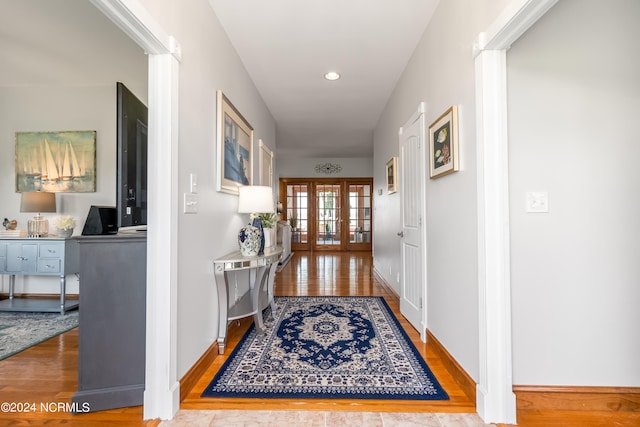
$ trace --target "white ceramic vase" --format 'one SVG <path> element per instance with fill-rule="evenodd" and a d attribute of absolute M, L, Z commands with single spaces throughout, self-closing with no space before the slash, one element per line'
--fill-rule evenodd
<path fill-rule="evenodd" d="M 240 248 L 241 254 L 244 256 L 257 256 L 260 249 L 261 241 L 261 235 L 260 230 L 252 225 L 248 224 L 241 229 L 238 236 L 238 241 Z"/>
<path fill-rule="evenodd" d="M 276 228 L 271 227 L 273 228 L 263 228 L 264 235 L 265 239 L 265 249 L 270 248 L 275 248 L 277 241 L 276 243 L 277 237 L 277 232 Z"/>
<path fill-rule="evenodd" d="M 60 237 L 65 238 L 69 238 L 72 236 L 74 228 L 62 229 L 58 228 L 57 231 L 57 235 Z"/>

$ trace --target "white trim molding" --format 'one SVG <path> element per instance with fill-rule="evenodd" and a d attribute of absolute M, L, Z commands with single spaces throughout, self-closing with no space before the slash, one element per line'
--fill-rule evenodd
<path fill-rule="evenodd" d="M 171 419 L 179 409 L 180 389 L 177 372 L 177 273 L 178 176 L 178 80 L 181 51 L 179 43 L 159 26 L 138 0 L 91 0 L 93 4 L 149 54 L 148 109 L 149 113 L 148 126 L 149 149 L 148 156 L 148 199 L 149 206 L 147 240 L 147 280 L 147 284 L 146 317 L 145 387 L 143 411 L 144 419 Z"/>
<path fill-rule="evenodd" d="M 147 285 L 146 372 L 143 419 L 172 419 L 179 409 L 180 397 L 179 379 L 177 373 L 177 330 L 178 234 L 178 123 L 178 62 L 171 53 L 149 55 L 149 138 L 148 163 L 148 183 L 149 199 L 147 243 L 147 283 L 153 286 Z"/>
<path fill-rule="evenodd" d="M 144 49 L 147 54 L 160 54 L 171 53 L 179 62 L 181 59 L 181 48 L 179 43 L 173 37 L 168 35 L 155 21 L 144 7 L 140 4 L 138 0 L 90 0 L 99 10 L 109 18 L 126 34 L 135 42 Z"/>
<path fill-rule="evenodd" d="M 476 90 L 478 217 L 478 274 L 479 296 L 479 377 L 476 406 L 477 412 L 486 423 L 516 424 L 516 399 L 512 389 L 511 294 L 510 269 L 510 247 L 507 110 L 507 75 L 506 50 L 559 0 L 513 0 L 486 31 L 479 34 L 474 43 L 473 54 L 475 61 Z"/>
<path fill-rule="evenodd" d="M 515 396 L 512 391 L 510 272 L 509 265 L 509 219 L 506 96 L 506 50 L 501 50 L 484 51 L 476 57 L 476 79 L 478 200 L 478 237 L 479 327 L 479 364 L 479 383 L 477 387 L 477 411 L 485 422 L 515 424 Z"/>

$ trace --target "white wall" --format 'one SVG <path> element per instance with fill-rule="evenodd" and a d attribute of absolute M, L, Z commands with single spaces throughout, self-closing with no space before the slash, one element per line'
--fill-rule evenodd
<path fill-rule="evenodd" d="M 276 171 L 277 177 L 295 178 L 320 177 L 318 178 L 345 177 L 373 177 L 373 158 L 299 158 L 279 157 Z M 328 174 L 315 171 L 315 165 L 329 163 L 336 165 L 340 165 L 342 169 L 340 172 Z"/>
<path fill-rule="evenodd" d="M 635 0 L 562 0 L 513 45 L 508 54 L 510 198 L 512 249 L 513 349 L 514 383 L 534 385 L 640 386 L 640 311 L 637 307 L 640 296 L 640 265 L 637 259 L 640 249 L 639 195 L 640 191 L 640 147 L 638 121 L 640 114 L 640 52 L 636 43 L 640 38 L 640 3 Z M 525 213 L 525 194 L 530 191 L 547 191 L 549 199 L 549 213 Z"/>
<path fill-rule="evenodd" d="M 57 212 L 42 215 L 50 221 L 50 231 L 55 229 L 52 223 L 58 215 L 72 215 L 76 220 L 75 236 L 80 234 L 91 205 L 115 205 L 116 197 L 116 81 L 123 81 L 145 104 L 147 97 L 147 58 L 139 47 L 125 36 L 105 17 L 90 4 L 79 4 L 73 0 L 61 0 L 53 4 L 25 0 L 19 4 L 6 5 L 13 21 L 39 23 L 25 28 L 45 45 L 49 39 L 56 39 L 58 44 L 65 44 L 69 47 L 68 55 L 38 52 L 35 56 L 21 43 L 0 43 L 8 63 L 17 59 L 26 70 L 15 75 L 10 72 L 15 66 L 5 67 L 0 79 L 0 216 L 18 220 L 18 229 L 26 230 L 27 222 L 34 214 L 20 212 L 20 193 L 15 192 L 15 132 L 41 131 L 95 130 L 97 134 L 96 161 L 97 170 L 96 193 L 57 193 Z M 16 281 L 16 292 L 54 294 L 59 292 L 59 280 L 55 277 L 31 276 L 17 276 Z M 86 58 L 93 51 L 100 51 L 99 73 L 88 72 L 91 67 L 76 66 L 76 61 L 82 63 L 84 58 L 95 65 L 96 58 Z M 78 279 L 73 274 L 67 277 L 67 292 L 73 294 L 79 293 Z M 8 276 L 0 276 L 1 292 L 8 292 Z M 84 17 L 77 26 L 77 17 L 74 12 Z M 11 28 L 12 36 L 18 38 L 15 28 Z M 59 28 L 67 28 L 64 33 L 57 32 Z M 29 16 L 21 16 L 26 10 Z"/>
<path fill-rule="evenodd" d="M 432 122 L 452 104 L 457 104 L 459 109 L 460 172 L 426 182 L 428 253 L 427 267 L 428 283 L 427 307 L 428 311 L 428 328 L 474 379 L 478 380 L 478 325 L 476 180 L 474 61 L 472 57 L 472 43 L 478 33 L 490 25 L 508 1 L 504 0 L 473 1 L 469 0 L 450 0 L 441 2 L 396 87 L 377 125 L 374 135 L 374 188 L 385 187 L 385 165 L 391 156 L 398 156 L 398 130 L 417 109 L 420 102 L 425 101 L 427 105 L 426 118 L 427 125 Z M 398 291 L 397 274 L 400 267 L 400 244 L 396 234 L 400 229 L 400 193 L 378 196 L 376 191 L 374 218 L 374 264 L 377 271 Z"/>
<path fill-rule="evenodd" d="M 248 219 L 248 215 L 237 214 L 237 196 L 216 192 L 216 90 L 220 88 L 254 128 L 254 177 L 258 176 L 258 140 L 262 139 L 273 151 L 277 150 L 275 122 L 206 0 L 187 1 L 169 0 L 164 2 L 148 1 L 142 2 L 164 31 L 176 38 L 182 49 L 182 59 L 179 69 L 179 197 L 189 190 L 189 174 L 196 173 L 198 182 L 198 214 L 181 214 L 178 221 L 178 378 L 182 377 L 214 342 L 218 335 L 218 303 L 212 260 L 238 249 L 237 236 L 239 230 Z"/>

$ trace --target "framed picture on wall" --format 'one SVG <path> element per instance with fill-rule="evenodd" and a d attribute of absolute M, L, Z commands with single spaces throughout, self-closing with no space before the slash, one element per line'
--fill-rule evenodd
<path fill-rule="evenodd" d="M 233 105 L 221 90 L 217 90 L 217 147 L 218 159 L 217 166 L 218 170 L 217 191 L 238 195 L 238 187 L 252 184 L 253 158 L 253 128 Z"/>
<path fill-rule="evenodd" d="M 454 105 L 449 108 L 429 126 L 429 147 L 430 169 L 430 178 L 437 178 L 459 170 L 459 159 L 457 129 L 457 106 Z"/>
<path fill-rule="evenodd" d="M 35 191 L 79 193 L 80 192 L 96 192 L 96 131 L 57 131 L 53 132 L 16 132 L 15 162 L 16 192 L 31 192 Z"/>
<path fill-rule="evenodd" d="M 397 189 L 396 185 L 397 181 L 397 157 L 392 157 L 386 164 L 386 174 L 387 188 L 388 194 L 396 193 Z"/>

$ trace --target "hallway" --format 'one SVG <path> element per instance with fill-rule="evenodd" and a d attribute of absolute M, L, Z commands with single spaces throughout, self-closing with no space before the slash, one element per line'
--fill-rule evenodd
<path fill-rule="evenodd" d="M 194 417 L 203 417 L 202 422 L 207 425 L 216 418 L 219 423 L 224 416 L 225 424 L 210 424 L 227 426 L 246 425 L 262 425 L 259 421 L 273 425 L 274 416 L 281 424 L 284 418 L 289 425 L 328 425 L 392 425 L 451 426 L 484 426 L 475 413 L 474 402 L 465 395 L 430 347 L 420 341 L 419 334 L 400 316 L 398 297 L 373 273 L 373 260 L 370 252 L 296 252 L 286 266 L 276 277 L 275 294 L 281 296 L 343 296 L 352 295 L 384 297 L 416 347 L 451 398 L 447 401 L 374 401 L 309 399 L 305 400 L 278 399 L 274 400 L 260 399 L 200 398 L 201 393 L 227 358 L 218 356 L 181 404 L 181 410 L 173 422 L 161 424 L 166 426 L 196 424 Z M 231 352 L 251 323 L 246 319 L 238 325 L 230 325 L 227 355 Z M 293 409 L 305 411 L 284 415 L 276 411 Z M 239 414 L 234 411 L 252 409 L 250 414 Z M 243 420 L 249 424 L 236 424 L 233 420 Z M 187 411 L 195 409 L 205 411 L 198 413 Z M 343 414 L 355 410 L 358 414 Z"/>

